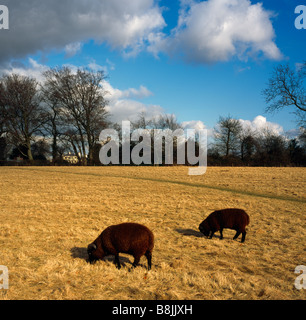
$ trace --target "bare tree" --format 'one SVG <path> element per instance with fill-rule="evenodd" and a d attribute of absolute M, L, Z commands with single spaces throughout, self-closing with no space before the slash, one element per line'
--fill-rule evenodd
<path fill-rule="evenodd" d="M 27 157 L 31 162 L 33 159 L 31 148 L 31 143 L 35 135 L 41 134 L 42 125 L 46 120 L 44 110 L 41 105 L 40 96 L 37 89 L 38 85 L 35 79 L 15 74 L 3 76 L 0 80 L 0 94 L 1 118 L 9 139 L 12 144 L 19 148 L 23 155 Z M 20 149 L 27 150 L 26 153 Z"/>
<path fill-rule="evenodd" d="M 5 109 L 4 104 L 1 104 L 1 95 L 0 98 L 0 139 L 5 132 L 6 132 L 5 123 Z M 1 91 L 1 82 L 0 84 L 0 93 Z"/>
<path fill-rule="evenodd" d="M 80 154 L 80 158 L 83 164 L 87 165 L 87 159 L 86 155 L 88 154 L 89 165 L 93 160 L 93 151 L 100 132 L 108 124 L 107 117 L 108 114 L 105 108 L 107 103 L 104 97 L 105 93 L 102 87 L 102 81 L 105 77 L 102 71 L 95 72 L 85 69 L 79 69 L 75 72 L 66 66 L 62 68 L 56 68 L 49 70 L 44 73 L 45 78 L 44 91 L 49 102 L 49 105 L 53 106 L 52 114 L 58 110 L 63 127 L 63 135 L 66 136 L 66 140 L 70 142 L 77 155 Z"/>
<path fill-rule="evenodd" d="M 226 117 L 220 117 L 215 130 L 215 138 L 216 144 L 218 148 L 227 158 L 230 153 L 234 153 L 238 149 L 239 143 L 239 136 L 242 130 L 241 124 L 239 120 L 235 119 L 230 116 Z"/>
<path fill-rule="evenodd" d="M 44 129 L 47 136 L 52 137 L 51 149 L 52 159 L 53 164 L 58 160 L 60 155 L 59 148 L 59 139 L 61 136 L 62 130 L 61 132 L 62 123 L 60 115 L 60 104 L 58 103 L 56 98 L 52 97 L 52 92 L 48 91 L 47 87 L 41 85 L 41 92 L 42 100 L 44 104 L 46 112 L 47 121 L 44 125 Z"/>
<path fill-rule="evenodd" d="M 157 117 L 152 119 L 152 123 L 155 128 L 160 129 L 169 129 L 173 131 L 177 129 L 182 129 L 182 128 L 181 124 L 177 121 L 176 116 L 173 114 L 161 114 Z"/>
<path fill-rule="evenodd" d="M 157 116 L 149 118 L 144 111 L 138 114 L 136 120 L 131 122 L 133 129 L 139 129 L 137 128 L 148 129 L 168 129 L 173 130 L 180 129 L 182 128 L 181 124 L 177 121 L 176 116 L 173 114 L 158 114 Z"/>
<path fill-rule="evenodd" d="M 281 165 L 285 165 L 288 163 L 288 159 L 286 149 L 286 138 L 274 132 L 267 128 L 264 128 L 260 133 L 260 135 L 257 140 L 257 152 L 258 162 L 262 165 L 270 165 L 276 166 Z"/>
<path fill-rule="evenodd" d="M 145 112 L 143 111 L 139 113 L 138 112 L 137 118 L 133 121 L 131 121 L 132 128 L 135 129 L 150 129 L 152 126 L 152 119 L 148 118 Z"/>
<path fill-rule="evenodd" d="M 274 68 L 272 75 L 268 82 L 267 88 L 263 90 L 263 94 L 268 105 L 266 109 L 267 112 L 272 112 L 286 107 L 295 106 L 295 113 L 299 116 L 301 120 L 305 119 L 306 105 L 306 94 L 305 85 L 303 81 L 306 75 L 306 61 L 300 65 L 297 71 L 293 71 L 288 64 L 282 65 L 282 64 Z"/>

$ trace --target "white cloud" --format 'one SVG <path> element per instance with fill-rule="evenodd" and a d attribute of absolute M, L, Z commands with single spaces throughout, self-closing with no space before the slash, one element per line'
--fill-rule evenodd
<path fill-rule="evenodd" d="M 130 88 L 126 90 L 122 91 L 122 97 L 128 98 L 130 97 L 134 97 L 140 99 L 151 96 L 152 94 L 153 93 L 146 88 L 146 87 L 141 85 L 139 88 L 140 89 Z"/>
<path fill-rule="evenodd" d="M 71 56 L 80 50 L 82 42 L 92 39 L 98 43 L 107 43 L 110 47 L 124 51 L 128 55 L 134 55 L 145 48 L 149 35 L 159 32 L 165 25 L 161 8 L 152 0 L 131 0 L 127 1 L 117 0 L 93 0 L 89 1 L 79 0 L 61 0 L 45 1 L 29 0 L 25 1 L 15 0 L 2 0 L 2 4 L 9 6 L 10 18 L 10 32 L 0 32 L 0 39 L 1 46 L 0 55 L 0 63 L 4 63 L 12 59 L 23 58 L 29 54 L 34 54 L 38 52 L 46 52 L 54 49 L 65 50 L 67 56 Z"/>
<path fill-rule="evenodd" d="M 82 45 L 80 42 L 75 42 L 73 43 L 67 44 L 64 49 L 65 53 L 66 53 L 66 57 L 68 57 L 68 58 L 73 56 L 79 52 L 81 51 Z"/>
<path fill-rule="evenodd" d="M 280 135 L 284 133 L 283 127 L 279 124 L 267 121 L 266 117 L 264 117 L 260 115 L 257 115 L 252 121 L 248 120 L 239 119 L 240 122 L 244 130 L 249 130 L 250 132 L 251 133 L 256 134 L 260 134 L 268 131 L 268 132 L 272 133 L 276 135 Z"/>
<path fill-rule="evenodd" d="M 266 58 L 275 60 L 281 59 L 282 55 L 275 43 L 275 34 L 271 20 L 273 14 L 265 9 L 261 3 L 252 4 L 250 0 L 210 0 L 204 1 L 182 0 L 177 26 L 168 34 L 163 33 L 166 23 L 162 14 L 164 9 L 154 0 L 132 0 L 128 1 L 116 0 L 93 0 L 89 1 L 79 0 L 61 0 L 45 1 L 29 0 L 25 1 L 15 0 L 2 0 L 3 4 L 8 6 L 10 11 L 10 32 L 0 32 L 0 39 L 1 46 L 0 55 L 0 65 L 14 59 L 18 59 L 39 52 L 45 53 L 51 50 L 65 50 L 66 57 L 70 57 L 81 51 L 83 43 L 92 38 L 97 44 L 105 43 L 113 49 L 120 50 L 125 57 L 136 56 L 139 52 L 147 50 L 156 57 L 161 52 L 174 56 L 178 56 L 191 63 L 213 63 L 219 61 L 226 61 L 234 57 L 244 61 L 251 57 L 257 57 L 262 55 Z"/>
<path fill-rule="evenodd" d="M 131 88 L 125 90 L 121 90 L 117 88 L 113 88 L 111 84 L 107 81 L 103 81 L 103 88 L 107 93 L 105 97 L 109 101 L 107 109 L 111 113 L 112 117 L 112 121 L 116 122 L 120 122 L 124 120 L 128 120 L 135 121 L 140 113 L 144 112 L 149 119 L 163 112 L 163 108 L 158 105 L 147 105 L 135 99 L 141 99 L 152 95 L 152 92 L 145 87 L 141 85 L 139 89 Z"/>
<path fill-rule="evenodd" d="M 0 75 L 3 74 L 19 74 L 25 76 L 35 78 L 38 82 L 42 81 L 43 77 L 42 75 L 45 70 L 46 72 L 49 68 L 48 66 L 40 64 L 35 60 L 29 57 L 28 62 L 28 66 L 23 65 L 25 64 L 19 63 L 11 63 L 7 64 L 4 68 L 0 69 Z"/>
<path fill-rule="evenodd" d="M 144 86 L 140 85 L 139 89 L 131 88 L 124 90 L 120 90 L 112 87 L 110 83 L 107 81 L 103 81 L 103 86 L 108 93 L 107 95 L 107 99 L 110 100 L 117 100 L 125 98 L 136 98 L 141 99 L 152 95 L 152 92 L 149 90 Z"/>
<path fill-rule="evenodd" d="M 135 121 L 141 113 L 145 113 L 147 118 L 152 118 L 162 113 L 163 113 L 163 108 L 158 105 L 147 105 L 143 103 L 136 100 L 124 99 L 118 100 L 111 100 L 108 105 L 107 109 L 111 114 L 111 120 L 118 123 L 121 123 L 121 121 L 126 120 Z"/>
<path fill-rule="evenodd" d="M 88 69 L 89 67 L 92 71 L 96 72 L 100 71 L 104 71 L 106 74 L 108 70 L 107 66 L 104 66 L 97 64 L 95 60 L 92 60 L 88 65 Z"/>
<path fill-rule="evenodd" d="M 207 127 L 202 121 L 198 120 L 192 120 L 190 121 L 183 121 L 181 124 L 184 130 L 189 129 L 194 129 L 197 131 L 204 129 L 208 130 L 207 131 L 208 142 L 212 137 L 213 139 L 214 133 L 214 129 Z"/>
<path fill-rule="evenodd" d="M 274 42 L 275 34 L 271 21 L 272 13 L 264 9 L 261 3 L 252 4 L 250 0 L 210 0 L 201 2 L 191 1 L 184 1 L 180 13 L 177 27 L 173 30 L 171 36 L 159 33 L 152 34 L 151 45 L 148 50 L 155 54 L 161 50 L 173 55 L 178 55 L 189 62 L 196 63 L 213 63 L 219 61 L 226 61 L 235 56 L 242 60 L 246 60 L 250 57 L 263 55 L 267 58 L 276 60 L 281 59 L 282 55 L 280 51 Z"/>
<path fill-rule="evenodd" d="M 206 129 L 206 127 L 203 122 L 198 120 L 199 121 L 195 120 L 190 120 L 192 121 L 183 121 L 181 124 L 184 130 L 185 129 L 194 129 L 198 131 L 199 130 Z"/>

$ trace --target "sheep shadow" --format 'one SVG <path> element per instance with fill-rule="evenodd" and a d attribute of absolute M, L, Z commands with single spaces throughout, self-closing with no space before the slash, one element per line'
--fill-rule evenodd
<path fill-rule="evenodd" d="M 204 237 L 204 236 L 201 232 L 191 229 L 181 229 L 179 228 L 174 230 L 181 234 L 185 236 L 192 236 L 200 238 L 200 237 Z"/>
<path fill-rule="evenodd" d="M 77 258 L 86 260 L 88 259 L 87 248 L 83 247 L 74 247 L 70 249 L 71 254 L 72 258 L 77 259 Z"/>
<path fill-rule="evenodd" d="M 181 234 L 185 236 L 192 236 L 200 238 L 206 238 L 201 232 L 191 229 L 176 229 L 174 230 Z M 220 238 L 220 236 L 215 234 L 214 233 L 213 238 Z"/>
<path fill-rule="evenodd" d="M 201 232 L 191 229 L 176 229 L 174 230 L 181 234 L 185 236 L 192 236 L 200 238 L 208 238 L 201 233 Z M 220 234 L 214 234 L 212 239 L 216 238 L 219 239 L 220 239 Z M 232 239 L 232 237 L 228 236 L 223 236 L 223 239 Z"/>
<path fill-rule="evenodd" d="M 72 258 L 77 259 L 82 259 L 86 261 L 87 262 L 89 262 L 88 259 L 87 247 L 74 247 L 70 249 L 70 250 Z M 119 255 L 119 260 L 121 265 L 124 266 L 127 264 L 131 264 L 132 266 L 132 262 L 129 259 L 129 258 L 122 256 Z M 113 255 L 109 255 L 105 257 L 104 256 L 103 261 L 109 261 L 114 262 L 114 257 Z"/>

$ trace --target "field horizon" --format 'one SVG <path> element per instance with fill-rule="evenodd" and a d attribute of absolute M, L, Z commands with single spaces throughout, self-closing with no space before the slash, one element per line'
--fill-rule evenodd
<path fill-rule="evenodd" d="M 305 190 L 305 168 L 223 167 L 209 167 L 203 176 L 188 176 L 188 167 L 0 167 L 0 246 L 1 250 L 0 265 L 8 266 L 9 274 L 9 290 L 0 289 L 0 299 L 14 300 L 25 299 L 47 299 L 64 300 L 69 299 L 138 300 L 193 300 L 262 299 L 267 300 L 306 299 L 305 289 L 298 290 L 294 284 L 298 274 L 293 273 L 297 265 L 306 265 Z M 87 264 L 87 247 L 107 226 L 122 222 L 139 222 L 150 228 L 155 235 L 155 246 L 153 251 L 152 270 L 148 271 L 145 257 L 141 258 L 139 267 L 132 269 L 133 256 L 120 254 L 121 270 L 116 269 L 111 255 L 93 265 Z M 241 243 L 241 234 L 237 240 L 232 240 L 235 230 L 224 229 L 224 240 L 219 239 L 218 231 L 210 241 L 197 230 L 199 225 L 212 211 L 225 208 L 242 208 L 251 216 L 245 243 Z"/>

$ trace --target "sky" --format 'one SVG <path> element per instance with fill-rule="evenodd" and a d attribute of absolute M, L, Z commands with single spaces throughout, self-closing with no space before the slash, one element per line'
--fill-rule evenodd
<path fill-rule="evenodd" d="M 18 73 L 34 77 L 41 81 L 43 71 L 51 67 L 67 65 L 72 68 L 83 67 L 104 71 L 107 77 L 103 84 L 107 92 L 108 106 L 112 121 L 134 120 L 140 112 L 145 112 L 149 118 L 160 113 L 175 114 L 178 120 L 187 128 L 212 129 L 218 121 L 220 116 L 231 116 L 241 120 L 243 124 L 256 128 L 268 127 L 281 134 L 294 134 L 298 126 L 292 108 L 272 114 L 265 112 L 266 105 L 262 92 L 266 87 L 273 68 L 280 64 L 288 63 L 295 70 L 306 58 L 306 29 L 296 29 L 295 21 L 299 14 L 295 13 L 295 8 L 300 5 L 306 6 L 306 0 L 209 0 L 203 1 L 183 0 L 179 1 L 129 0 L 0 0 L 9 10 L 9 29 L 0 29 L 0 73 Z"/>

